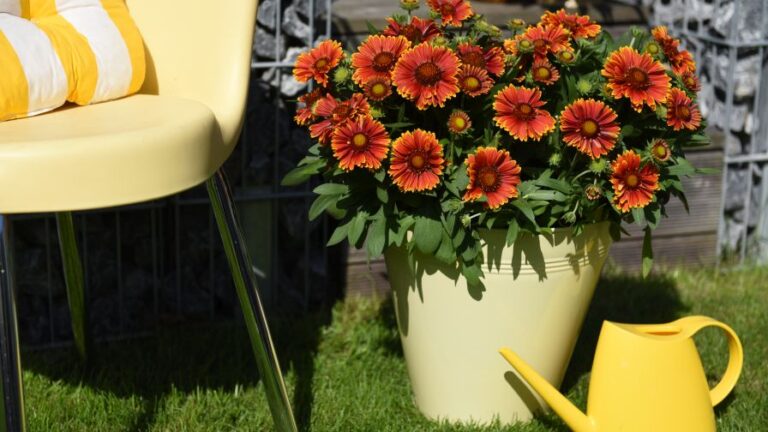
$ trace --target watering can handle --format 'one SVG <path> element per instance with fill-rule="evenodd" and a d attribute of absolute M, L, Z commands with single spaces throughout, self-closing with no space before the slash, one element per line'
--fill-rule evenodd
<path fill-rule="evenodd" d="M 679 320 L 675 323 L 692 336 L 703 328 L 712 326 L 717 327 L 724 331 L 728 339 L 729 353 L 729 362 L 725 372 L 720 381 L 715 387 L 710 390 L 710 395 L 713 407 L 719 404 L 733 389 L 740 375 L 743 364 L 743 350 L 742 345 L 736 333 L 727 325 L 721 322 L 705 316 L 691 316 Z"/>

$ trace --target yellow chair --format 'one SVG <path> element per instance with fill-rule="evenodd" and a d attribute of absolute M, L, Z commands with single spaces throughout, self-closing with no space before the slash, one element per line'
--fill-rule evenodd
<path fill-rule="evenodd" d="M 125 205 L 170 195 L 207 181 L 207 187 L 277 431 L 296 431 L 296 427 L 249 261 L 236 220 L 231 195 L 219 168 L 233 150 L 242 124 L 248 82 L 257 0 L 224 1 L 182 0 L 126 0 L 144 38 L 148 56 L 147 80 L 140 94 L 115 101 L 84 107 L 67 107 L 37 117 L 0 123 L 0 272 L 0 368 L 2 372 L 0 430 L 25 431 L 21 369 L 8 241 L 7 214 L 56 211 L 68 296 L 76 345 L 83 358 L 88 354 L 82 271 L 70 211 Z"/>

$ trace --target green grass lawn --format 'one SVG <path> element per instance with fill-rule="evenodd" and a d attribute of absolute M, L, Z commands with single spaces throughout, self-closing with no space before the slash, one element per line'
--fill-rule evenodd
<path fill-rule="evenodd" d="M 271 421 L 244 330 L 236 324 L 165 329 L 150 338 L 99 345 L 90 369 L 79 366 L 72 349 L 25 352 L 23 356 L 28 422 L 32 431 L 258 431 L 271 430 Z M 301 430 L 324 431 L 568 431 L 555 416 L 547 416 L 525 425 L 477 427 L 437 424 L 424 419 L 412 404 L 408 380 L 391 309 L 387 301 L 350 299 L 328 311 L 300 320 L 287 320 L 275 323 L 275 335 L 298 422 Z M 647 280 L 609 273 L 602 278 L 562 389 L 583 409 L 586 399 L 590 365 L 600 324 L 603 319 L 631 322 L 665 322 L 688 314 L 705 314 L 727 322 L 740 334 L 747 355 L 744 370 L 736 391 L 717 408 L 719 431 L 764 431 L 768 425 L 768 287 L 768 268 L 717 273 L 713 270 L 664 272 Z M 715 382 L 727 362 L 727 348 L 723 337 L 715 330 L 706 330 L 696 339 L 711 381 Z"/>

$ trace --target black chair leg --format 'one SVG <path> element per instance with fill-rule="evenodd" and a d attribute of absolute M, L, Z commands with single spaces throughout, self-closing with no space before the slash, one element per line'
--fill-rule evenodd
<path fill-rule="evenodd" d="M 277 432 L 295 432 L 297 429 L 283 379 L 258 291 L 255 277 L 250 259 L 237 220 L 233 201 L 223 173 L 219 170 L 207 182 L 207 188 L 234 282 L 258 367 L 265 389 L 267 398 L 275 425 Z"/>
<path fill-rule="evenodd" d="M 90 339 L 88 334 L 87 317 L 87 309 L 85 295 L 85 287 L 83 273 L 83 269 L 78 250 L 72 216 L 72 212 L 58 212 L 56 218 L 61 256 L 64 272 L 65 282 L 75 346 L 82 361 L 87 361 L 90 349 Z"/>
<path fill-rule="evenodd" d="M 0 414 L 0 431 L 19 432 L 26 430 L 23 395 L 23 387 L 20 356 L 18 331 L 14 292 L 10 251 L 8 217 L 0 214 L 0 370 L 2 381 L 0 388 L 0 397 L 2 397 L 2 404 Z"/>

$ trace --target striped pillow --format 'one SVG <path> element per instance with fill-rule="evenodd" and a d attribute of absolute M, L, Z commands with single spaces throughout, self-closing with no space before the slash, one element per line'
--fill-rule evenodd
<path fill-rule="evenodd" d="M 130 16 L 123 0 L 0 0 L 0 121 L 35 115 L 58 108 L 68 101 L 83 105 L 119 98 L 137 92 L 144 81 L 145 67 L 144 46 L 139 32 Z"/>

